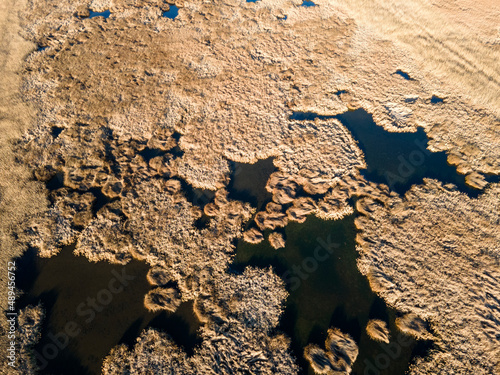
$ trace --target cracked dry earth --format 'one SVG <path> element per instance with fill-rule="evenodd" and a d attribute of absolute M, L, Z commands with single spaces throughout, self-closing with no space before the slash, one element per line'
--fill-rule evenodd
<path fill-rule="evenodd" d="M 357 211 L 359 270 L 370 279 L 371 288 L 401 313 L 410 313 L 414 320 L 399 325 L 418 338 L 435 340 L 434 349 L 411 365 L 410 374 L 492 374 L 500 372 L 499 184 L 489 183 L 476 200 L 434 180 L 426 180 L 402 197 L 382 186 L 366 181 L 358 171 L 366 167 L 364 155 L 349 131 L 337 119 L 290 120 L 292 112 L 310 112 L 331 116 L 361 107 L 370 113 L 378 125 L 395 132 L 413 132 L 420 126 L 428 134 L 430 151 L 446 151 L 449 163 L 483 188 L 483 174 L 500 174 L 499 120 L 494 111 L 443 85 L 427 71 L 421 71 L 410 53 L 362 27 L 341 8 L 320 0 L 312 7 L 302 7 L 300 1 L 178 1 L 179 13 L 174 20 L 161 16 L 169 5 L 160 1 L 122 0 L 30 0 L 22 17 L 22 36 L 40 47 L 28 55 L 23 68 L 22 93 L 38 110 L 34 124 L 14 146 L 18 161 L 32 169 L 35 179 L 49 186 L 47 210 L 23 218 L 13 233 L 22 245 L 35 247 L 43 258 L 56 255 L 64 245 L 76 243 L 75 252 L 93 260 L 124 264 L 133 258 L 145 261 L 178 289 L 162 292 L 173 302 L 162 307 L 172 311 L 183 301 L 191 300 L 202 324 L 200 345 L 190 357 L 164 334 L 152 329 L 142 332 L 134 347 L 116 346 L 104 361 L 103 373 L 293 374 L 299 371 L 287 337 L 276 330 L 287 294 L 285 283 L 270 269 L 247 268 L 242 274 L 227 273 L 239 238 L 252 242 L 265 241 L 262 231 L 283 228 L 291 221 L 303 222 L 309 214 L 334 221 Z M 265 185 L 273 200 L 260 210 L 228 196 L 232 162 L 252 163 L 272 157 L 276 169 Z M 36 369 L 28 354 L 44 312 L 35 307 L 22 312 L 23 353 L 19 373 L 34 373 Z M 214 191 L 214 198 L 204 204 L 192 204 L 185 186 Z M 311 367 L 321 373 L 350 373 L 350 365 L 322 367 L 310 356 Z M 348 342 L 348 362 L 356 360 L 357 348 L 351 337 L 329 341 L 329 354 L 337 342 Z M 268 239 L 278 249 L 286 240 L 276 231 Z M 110 18 L 86 17 L 89 8 L 98 13 L 110 9 Z M 425 321 L 432 330 L 419 329 L 418 322 Z M 244 233 L 244 228 L 252 219 L 256 224 Z M 196 225 L 202 216 L 207 218 L 205 226 Z"/>

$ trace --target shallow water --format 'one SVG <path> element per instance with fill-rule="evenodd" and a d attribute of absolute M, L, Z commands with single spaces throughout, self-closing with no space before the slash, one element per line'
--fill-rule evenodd
<path fill-rule="evenodd" d="M 109 18 L 111 13 L 110 10 L 106 10 L 102 12 L 95 12 L 90 10 L 89 12 L 89 16 L 88 18 L 100 17 L 104 17 L 105 19 Z"/>
<path fill-rule="evenodd" d="M 175 5 L 169 5 L 169 10 L 165 12 L 163 12 L 162 16 L 165 17 L 172 19 L 174 19 L 178 16 L 178 12 L 179 8 Z"/>
<path fill-rule="evenodd" d="M 359 346 L 360 354 L 354 364 L 352 374 L 404 374 L 411 360 L 416 354 L 425 352 L 428 347 L 427 343 L 418 343 L 410 337 L 402 334 L 395 328 L 395 312 L 387 308 L 383 300 L 373 293 L 366 278 L 357 270 L 356 261 L 354 214 L 340 221 L 324 221 L 310 215 L 304 224 L 289 223 L 285 229 L 286 245 L 284 249 L 274 250 L 267 241 L 254 245 L 239 241 L 237 247 L 237 252 L 232 269 L 240 271 L 246 266 L 267 267 L 271 265 L 275 271 L 287 284 L 287 289 L 290 293 L 286 303 L 286 309 L 279 328 L 292 338 L 292 347 L 299 364 L 306 374 L 309 367 L 303 356 L 303 348 L 309 343 L 315 343 L 323 347 L 328 328 L 336 327 L 351 335 Z M 389 324 L 392 342 L 388 345 L 379 343 L 369 338 L 365 330 L 368 320 L 374 318 L 381 319 Z"/>
<path fill-rule="evenodd" d="M 388 185 L 390 189 L 402 195 L 414 185 L 423 183 L 423 178 L 434 178 L 445 183 L 452 183 L 461 191 L 472 197 L 477 197 L 482 191 L 469 187 L 465 182 L 465 176 L 457 173 L 456 168 L 447 162 L 446 152 L 438 152 L 434 153 L 427 150 L 428 139 L 423 129 L 419 128 L 415 133 L 394 133 L 386 131 L 381 127 L 376 125 L 371 115 L 361 108 L 355 111 L 347 112 L 338 116 L 321 116 L 314 113 L 306 113 L 296 112 L 289 118 L 297 120 L 306 120 L 336 118 L 350 131 L 364 153 L 367 169 L 360 172 L 367 180 Z"/>
<path fill-rule="evenodd" d="M 301 6 L 308 7 L 316 6 L 316 4 L 312 1 L 307 0 L 303 0 L 302 4 L 301 5 Z"/>
<path fill-rule="evenodd" d="M 46 312 L 46 318 L 43 323 L 41 340 L 34 348 L 38 364 L 42 369 L 39 374 L 76 374 L 99 374 L 102 361 L 112 348 L 121 342 L 131 346 L 142 330 L 147 327 L 157 328 L 168 333 L 176 343 L 190 353 L 198 342 L 197 331 L 199 323 L 194 314 L 191 303 L 183 303 L 175 313 L 152 313 L 146 310 L 143 304 L 144 295 L 153 288 L 145 279 L 149 268 L 145 262 L 133 261 L 124 266 L 110 264 L 106 262 L 93 263 L 80 256 L 74 256 L 72 252 L 73 247 L 65 247 L 57 256 L 47 259 L 37 257 L 34 250 L 30 250 L 19 260 L 18 279 L 19 287 L 26 293 L 19 301 L 18 308 L 41 301 Z"/>

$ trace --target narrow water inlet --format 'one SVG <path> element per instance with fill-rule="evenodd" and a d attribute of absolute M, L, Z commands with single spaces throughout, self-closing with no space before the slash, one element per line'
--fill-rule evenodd
<path fill-rule="evenodd" d="M 432 152 L 427 149 L 428 139 L 424 130 L 420 128 L 414 133 L 398 133 L 388 132 L 374 122 L 372 116 L 362 108 L 354 111 L 349 111 L 337 116 L 322 116 L 315 113 L 305 112 L 294 112 L 289 118 L 293 120 L 337 119 L 347 128 L 357 142 L 364 154 L 367 168 L 360 173 L 369 181 L 387 185 L 392 190 L 403 196 L 413 185 L 422 183 L 424 178 L 431 178 L 436 179 L 446 184 L 454 184 L 458 190 L 472 197 L 477 197 L 482 191 L 471 187 L 466 184 L 464 175 L 459 174 L 454 166 L 448 164 L 446 152 Z"/>
<path fill-rule="evenodd" d="M 33 349 L 37 365 L 41 368 L 39 374 L 65 375 L 70 374 L 100 374 L 103 359 L 113 347 L 121 343 L 132 345 L 142 330 L 151 327 L 167 332 L 177 344 L 190 354 L 199 341 L 196 331 L 200 325 L 192 309 L 192 302 L 184 302 L 175 313 L 152 313 L 144 307 L 144 295 L 153 288 L 145 278 L 150 267 L 144 262 L 133 260 L 124 266 L 105 262 L 91 263 L 85 257 L 73 255 L 74 246 L 67 246 L 57 255 L 51 258 L 38 258 L 35 249 L 30 249 L 18 261 L 19 288 L 25 293 L 19 300 L 18 309 L 41 302 L 46 314 L 42 326 L 41 339 Z"/>

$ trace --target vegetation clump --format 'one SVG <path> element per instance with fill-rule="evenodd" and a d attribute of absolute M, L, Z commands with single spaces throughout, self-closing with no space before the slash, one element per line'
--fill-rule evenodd
<path fill-rule="evenodd" d="M 316 374 L 351 374 L 352 366 L 358 355 L 359 350 L 355 342 L 350 335 L 343 333 L 338 328 L 332 328 L 328 330 L 328 335 L 325 344 L 326 351 L 314 344 L 308 345 L 304 351 L 304 357 L 308 360 Z"/>
<path fill-rule="evenodd" d="M 387 326 L 387 323 L 381 320 L 375 319 L 371 319 L 368 323 L 366 327 L 366 331 L 369 336 L 373 339 L 377 341 L 383 342 L 389 344 L 390 340 L 389 330 Z"/>

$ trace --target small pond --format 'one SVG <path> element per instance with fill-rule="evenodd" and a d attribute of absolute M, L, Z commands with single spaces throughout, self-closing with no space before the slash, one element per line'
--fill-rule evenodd
<path fill-rule="evenodd" d="M 18 261 L 18 285 L 25 293 L 18 303 L 18 308 L 41 302 L 46 312 L 46 318 L 43 323 L 41 340 L 34 348 L 37 363 L 41 368 L 40 374 L 65 375 L 99 374 L 103 359 L 113 347 L 121 343 L 133 345 L 142 330 L 147 327 L 157 328 L 168 333 L 174 341 L 190 354 L 198 343 L 197 330 L 200 324 L 194 314 L 191 302 L 185 302 L 173 313 L 160 312 L 156 313 L 149 312 L 143 305 L 144 296 L 152 287 L 146 278 L 149 267 L 146 263 L 134 260 L 123 266 L 102 262 L 92 263 L 82 256 L 73 255 L 74 246 L 67 246 L 57 255 L 49 259 L 37 257 L 35 249 L 30 249 Z M 56 350 L 54 344 L 59 345 Z"/>

